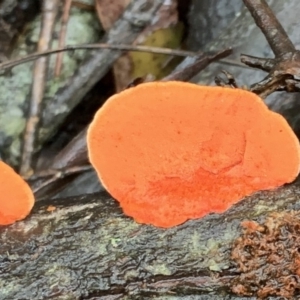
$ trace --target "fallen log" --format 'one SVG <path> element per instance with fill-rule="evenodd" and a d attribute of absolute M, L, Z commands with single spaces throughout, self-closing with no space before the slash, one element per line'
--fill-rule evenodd
<path fill-rule="evenodd" d="M 0 227 L 0 299 L 154 299 L 247 299 L 243 295 L 253 295 L 249 299 L 256 299 L 256 294 L 262 289 L 251 281 L 254 273 L 260 271 L 269 264 L 264 261 L 264 266 L 258 266 L 247 269 L 245 265 L 250 266 L 257 254 L 250 255 L 255 249 L 246 250 L 249 244 L 241 247 L 245 241 L 254 243 L 256 238 L 269 236 L 273 229 L 268 229 L 271 225 L 264 225 L 265 220 L 276 219 L 274 212 L 294 216 L 295 228 L 300 228 L 300 219 L 295 211 L 299 210 L 300 180 L 274 191 L 260 192 L 242 201 L 223 214 L 212 214 L 200 219 L 189 221 L 181 225 L 167 230 L 139 224 L 129 217 L 124 216 L 117 203 L 106 192 L 74 198 L 47 200 L 38 202 L 33 212 L 27 219 L 5 227 Z M 286 262 L 278 262 L 275 267 L 277 271 L 287 269 Z M 278 235 L 274 237 L 273 246 L 284 240 Z M 288 248 L 299 247 L 289 240 Z M 251 287 L 243 285 L 243 278 L 250 282 Z M 279 276 L 298 277 L 291 273 Z M 259 283 L 264 285 L 264 289 L 269 286 L 265 283 Z M 297 285 L 293 291 L 297 294 Z M 270 276 L 269 281 L 276 280 Z"/>

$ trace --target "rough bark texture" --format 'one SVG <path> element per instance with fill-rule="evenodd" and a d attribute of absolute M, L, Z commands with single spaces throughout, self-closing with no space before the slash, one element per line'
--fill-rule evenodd
<path fill-rule="evenodd" d="M 25 220 L 0 229 L 0 299 L 146 299 L 151 298 L 162 299 L 246 299 L 232 295 L 230 291 L 231 282 L 239 275 L 230 257 L 233 243 L 241 234 L 241 220 L 254 220 L 261 222 L 272 212 L 299 210 L 300 181 L 291 185 L 272 191 L 258 193 L 242 201 L 224 214 L 212 214 L 201 219 L 189 221 L 180 226 L 165 230 L 150 226 L 137 224 L 131 218 L 125 217 L 115 201 L 105 193 L 81 197 L 40 202 L 33 213 Z M 50 203 L 57 207 L 52 213 L 46 210 Z"/>

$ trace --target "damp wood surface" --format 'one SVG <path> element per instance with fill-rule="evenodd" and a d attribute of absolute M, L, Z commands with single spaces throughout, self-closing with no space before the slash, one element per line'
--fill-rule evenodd
<path fill-rule="evenodd" d="M 273 191 L 260 192 L 242 201 L 223 214 L 212 214 L 200 219 L 189 221 L 181 225 L 166 230 L 147 225 L 138 224 L 131 218 L 124 216 L 117 202 L 110 197 L 106 192 L 74 198 L 39 201 L 32 214 L 26 219 L 9 226 L 0 228 L 0 299 L 156 299 L 257 299 L 253 297 L 238 297 L 231 292 L 230 285 L 238 274 L 231 259 L 231 252 L 234 241 L 242 234 L 241 222 L 245 220 L 253 220 L 261 222 L 272 212 L 299 210 L 300 180 L 292 184 Z"/>

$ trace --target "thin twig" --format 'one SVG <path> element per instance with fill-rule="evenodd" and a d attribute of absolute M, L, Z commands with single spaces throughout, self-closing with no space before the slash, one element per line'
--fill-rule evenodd
<path fill-rule="evenodd" d="M 41 57 L 62 52 L 86 49 L 107 49 L 123 51 L 149 52 L 152 53 L 170 55 L 185 57 L 189 56 L 196 57 L 201 53 L 189 51 L 180 50 L 168 48 L 155 47 L 143 46 L 136 46 L 121 44 L 116 45 L 112 44 L 100 43 L 98 44 L 89 44 L 73 45 L 41 52 L 36 52 L 32 54 L 10 61 L 6 62 L 0 64 L 0 70 L 11 68 L 17 65 L 32 61 L 37 59 Z"/>
<path fill-rule="evenodd" d="M 69 16 L 72 0 L 65 0 L 65 5 L 63 11 L 62 21 L 60 34 L 58 47 L 62 49 L 65 45 L 65 41 Z M 55 76 L 59 76 L 61 71 L 63 55 L 63 52 L 60 53 L 59 52 L 56 58 L 55 72 Z"/>
<path fill-rule="evenodd" d="M 224 59 L 221 59 L 217 61 L 213 61 L 212 63 L 225 64 L 225 65 L 234 66 L 236 67 L 248 69 L 248 66 L 247 66 L 238 60 L 234 59 L 226 58 L 222 58 Z"/>
<path fill-rule="evenodd" d="M 37 187 L 33 188 L 33 192 L 36 193 L 43 189 L 44 188 L 55 182 L 59 179 L 62 179 L 66 177 L 77 173 L 81 173 L 92 170 L 92 166 L 90 165 L 86 165 L 84 166 L 76 166 L 59 171 L 57 170 L 52 170 L 50 169 L 40 173 L 36 174 L 34 177 L 35 180 L 51 176 L 50 178 L 44 181 L 39 185 Z"/>
<path fill-rule="evenodd" d="M 295 48 L 284 29 L 273 13 L 271 9 L 265 0 L 242 0 L 252 15 L 257 25 L 262 31 L 266 38 L 270 46 L 276 57 L 281 56 L 289 52 L 295 51 Z"/>
<path fill-rule="evenodd" d="M 26 176 L 30 175 L 31 171 L 32 155 L 33 157 L 35 143 L 39 120 L 40 120 L 41 105 L 44 93 L 45 85 L 45 81 L 48 60 L 47 57 L 42 57 L 36 61 L 34 68 L 32 90 L 29 108 L 29 113 L 24 134 L 23 147 L 21 159 L 20 172 L 21 175 Z M 56 16 L 58 9 L 59 0 L 44 0 L 42 9 L 43 11 L 42 27 L 40 33 L 38 45 L 38 52 L 45 51 L 49 48 L 51 40 Z"/>
<path fill-rule="evenodd" d="M 222 50 L 214 54 L 210 55 L 203 54 L 198 57 L 194 62 L 186 66 L 185 66 L 181 69 L 177 69 L 174 71 L 169 75 L 162 79 L 162 81 L 169 81 L 173 80 L 182 81 L 188 81 L 214 61 L 216 61 L 229 55 L 232 53 L 232 48 L 227 48 L 229 49 Z"/>
<path fill-rule="evenodd" d="M 240 58 L 242 63 L 243 63 L 251 67 L 259 69 L 264 71 L 269 72 L 273 69 L 276 63 L 275 59 L 267 58 L 261 58 L 243 54 L 242 53 Z"/>

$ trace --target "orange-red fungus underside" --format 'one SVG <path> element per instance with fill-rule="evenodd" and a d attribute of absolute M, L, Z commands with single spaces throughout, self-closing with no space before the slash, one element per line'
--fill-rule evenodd
<path fill-rule="evenodd" d="M 291 128 L 282 116 L 269 110 L 258 96 L 245 90 L 203 86 L 180 82 L 153 82 L 139 85 L 111 97 L 97 113 L 88 131 L 88 145 L 90 161 L 96 170 L 101 181 L 109 193 L 118 200 L 125 214 L 133 217 L 137 222 L 151 224 L 161 227 L 169 227 L 183 223 L 187 220 L 201 217 L 212 212 L 222 213 L 244 197 L 260 190 L 272 189 L 294 180 L 299 172 L 299 143 Z"/>
<path fill-rule="evenodd" d="M 26 182 L 9 166 L 0 160 L 0 198 L 1 196 L 0 205 L 0 225 L 6 225 L 14 223 L 14 222 L 25 218 L 30 212 L 34 204 L 34 196 L 30 188 Z"/>

